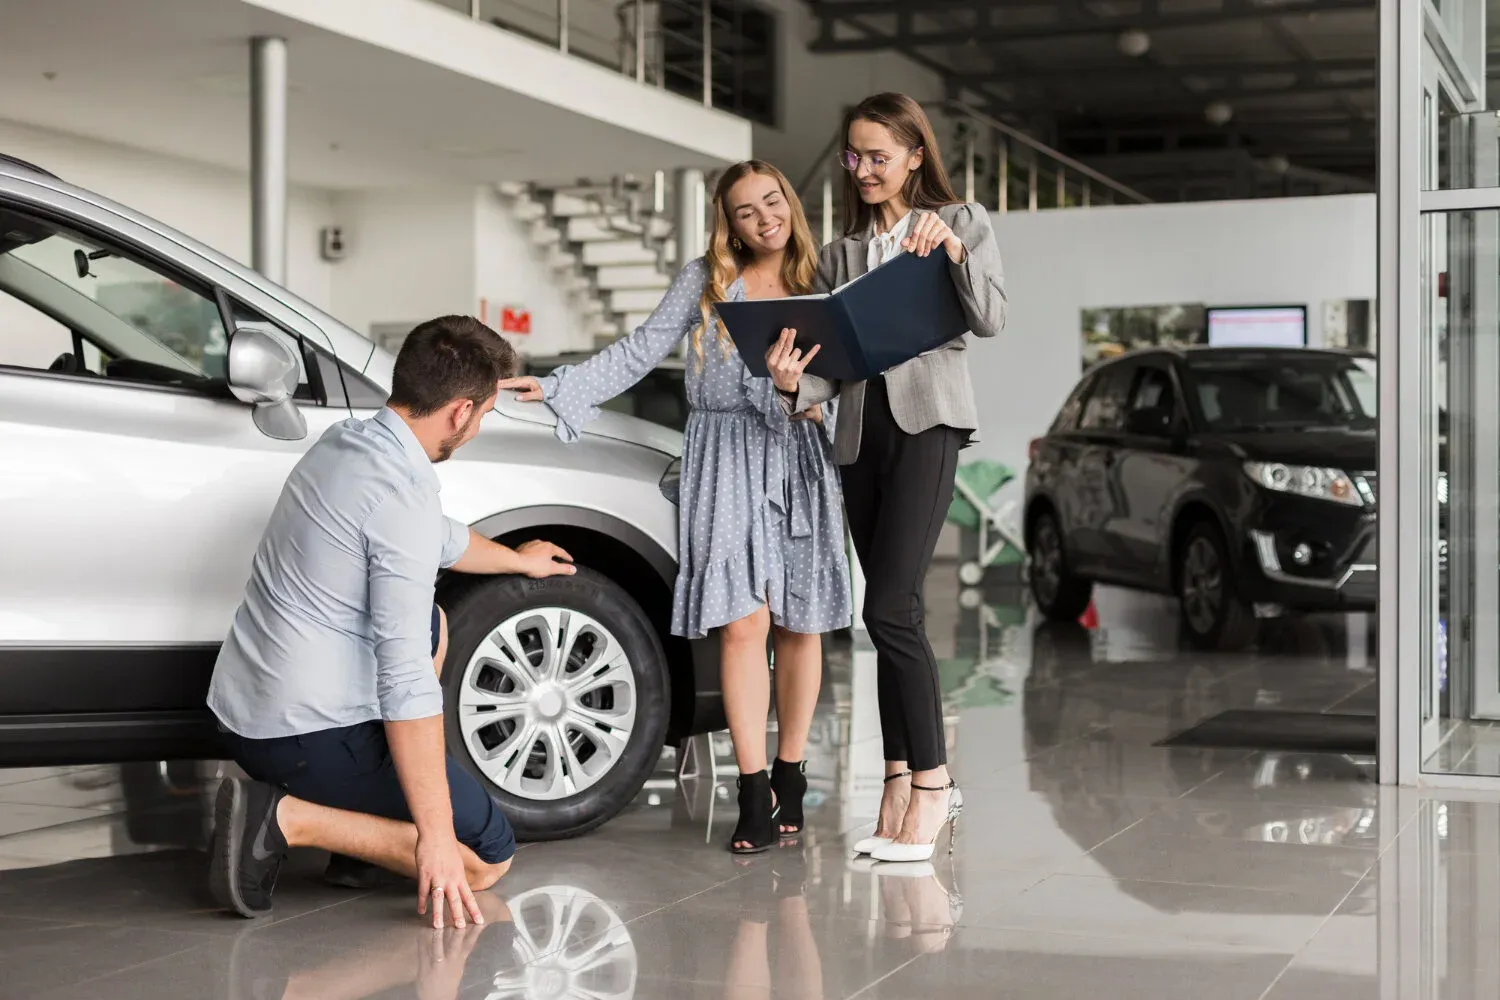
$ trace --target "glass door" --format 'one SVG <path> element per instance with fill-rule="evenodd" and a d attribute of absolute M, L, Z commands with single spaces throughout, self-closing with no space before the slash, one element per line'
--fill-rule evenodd
<path fill-rule="evenodd" d="M 1430 5 L 1382 7 L 1388 31 L 1398 23 L 1398 77 L 1412 71 L 1410 97 L 1397 101 L 1401 182 L 1382 185 L 1382 197 L 1402 205 L 1396 228 L 1404 227 L 1396 272 L 1382 271 L 1382 295 L 1397 294 L 1399 365 L 1393 415 L 1382 413 L 1382 436 L 1399 427 L 1394 450 L 1382 444 L 1382 455 L 1397 455 L 1399 483 L 1392 510 L 1382 509 L 1381 518 L 1393 517 L 1399 547 L 1394 613 L 1414 641 L 1397 639 L 1397 678 L 1419 713 L 1415 753 L 1405 757 L 1419 772 L 1500 777 L 1500 654 L 1500 120 L 1488 106 L 1485 26 L 1492 4 L 1463 0 L 1464 17 L 1436 24 Z"/>

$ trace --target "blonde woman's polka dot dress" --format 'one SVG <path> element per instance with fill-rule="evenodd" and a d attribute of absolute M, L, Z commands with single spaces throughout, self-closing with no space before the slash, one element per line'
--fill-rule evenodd
<path fill-rule="evenodd" d="M 824 425 L 790 421 L 781 409 L 771 380 L 753 377 L 732 347 L 726 357 L 713 328 L 704 335 L 702 363 L 690 350 L 685 381 L 690 412 L 685 431 L 679 514 L 680 569 L 675 590 L 673 633 L 695 639 L 768 603 L 775 622 L 795 632 L 817 634 L 850 625 L 851 602 L 839 479 L 832 458 L 833 408 L 825 403 Z M 684 267 L 651 317 L 639 328 L 580 365 L 563 367 L 541 381 L 546 399 L 558 418 L 557 436 L 566 441 L 577 440 L 582 426 L 599 415 L 599 405 L 630 388 L 667 357 L 701 321 L 699 303 L 709 270 L 701 258 Z M 744 299 L 743 283 L 737 280 L 725 293 L 732 302 Z"/>

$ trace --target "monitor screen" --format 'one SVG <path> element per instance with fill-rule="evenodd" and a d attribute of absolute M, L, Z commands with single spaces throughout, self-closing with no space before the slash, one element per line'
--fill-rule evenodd
<path fill-rule="evenodd" d="M 1207 311 L 1208 342 L 1211 346 L 1306 347 L 1307 319 L 1305 306 L 1278 307 L 1213 308 Z"/>

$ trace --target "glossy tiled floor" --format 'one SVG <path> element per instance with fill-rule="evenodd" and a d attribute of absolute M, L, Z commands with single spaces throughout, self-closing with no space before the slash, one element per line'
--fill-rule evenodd
<path fill-rule="evenodd" d="M 703 739 L 688 748 L 681 783 L 669 758 L 629 812 L 585 840 L 523 847 L 512 875 L 484 899 L 491 919 L 484 929 L 436 933 L 417 924 L 408 887 L 357 893 L 327 888 L 314 879 L 321 858 L 301 856 L 283 877 L 274 918 L 248 923 L 214 914 L 203 890 L 207 768 L 153 766 L 0 773 L 0 998 L 575 998 L 662 1000 L 681 998 L 1205 998 L 1481 998 L 1500 996 L 1500 806 L 1425 798 L 1371 784 L 1369 761 L 1293 754 L 1156 749 L 1155 742 L 1229 707 L 1273 707 L 1374 713 L 1373 645 L 1364 622 L 1304 622 L 1272 629 L 1258 653 L 1217 657 L 1178 652 L 1171 611 L 1153 598 L 1101 593 L 1098 629 L 1038 627 L 1001 597 L 964 611 L 947 567 L 936 571 L 929 600 L 949 707 L 949 741 L 968 802 L 957 851 L 926 876 L 896 877 L 853 863 L 845 844 L 870 828 L 881 786 L 873 656 L 863 650 L 834 649 L 810 757 L 811 827 L 800 844 L 739 864 L 721 849 L 734 820 L 727 746 Z"/>

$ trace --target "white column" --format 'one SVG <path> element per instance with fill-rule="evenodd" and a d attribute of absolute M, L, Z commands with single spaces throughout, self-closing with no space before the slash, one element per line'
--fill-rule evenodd
<path fill-rule="evenodd" d="M 703 255 L 706 249 L 705 176 L 701 169 L 683 168 L 676 171 L 674 188 L 674 222 L 677 257 L 675 266 L 679 269 L 689 262 Z"/>
<path fill-rule="evenodd" d="M 251 40 L 251 187 L 252 267 L 273 281 L 284 284 L 286 280 L 287 156 L 287 45 L 285 39 L 273 37 L 256 37 Z"/>

